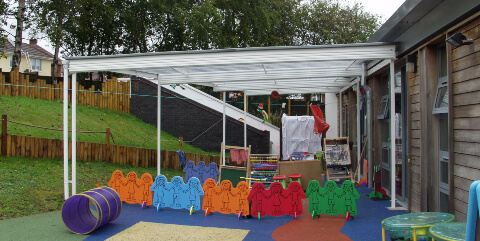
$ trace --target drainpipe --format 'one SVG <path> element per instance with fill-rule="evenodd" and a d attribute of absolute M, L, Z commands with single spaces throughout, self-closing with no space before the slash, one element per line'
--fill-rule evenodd
<path fill-rule="evenodd" d="M 365 123 L 367 135 L 366 142 L 367 140 L 367 153 L 366 153 L 368 164 L 368 177 L 362 177 L 367 178 L 368 186 L 369 188 L 373 188 L 373 174 L 374 176 L 373 170 L 372 147 L 372 95 L 372 91 L 370 87 L 366 84 L 367 74 L 368 76 L 367 70 L 367 66 L 364 62 L 362 65 L 362 87 L 365 91 L 366 101 L 366 123 Z"/>
<path fill-rule="evenodd" d="M 366 92 L 366 121 L 367 143 L 367 150 L 366 155 L 367 153 L 368 167 L 368 186 L 369 188 L 373 188 L 373 170 L 372 149 L 372 140 L 373 142 L 372 135 L 372 93 L 371 88 L 367 85 L 366 84 L 362 86 L 363 88 Z"/>

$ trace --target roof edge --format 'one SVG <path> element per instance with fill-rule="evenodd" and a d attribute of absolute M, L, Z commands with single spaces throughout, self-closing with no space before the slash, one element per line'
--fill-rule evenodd
<path fill-rule="evenodd" d="M 361 47 L 370 46 L 383 46 L 392 45 L 392 43 L 386 42 L 370 42 L 366 43 L 345 44 L 325 45 L 317 45 L 295 46 L 283 46 L 261 47 L 237 48 L 218 49 L 202 50 L 175 51 L 154 52 L 140 53 L 127 54 L 107 55 L 83 56 L 78 56 L 64 57 L 65 60 L 87 59 L 104 58 L 119 58 L 123 57 L 146 56 L 166 55 L 187 54 L 200 54 L 209 53 L 232 52 L 259 51 L 289 50 L 302 49 L 311 49 L 334 48 Z"/>

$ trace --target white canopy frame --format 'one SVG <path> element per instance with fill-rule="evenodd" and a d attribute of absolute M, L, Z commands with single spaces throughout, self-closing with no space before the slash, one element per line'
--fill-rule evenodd
<path fill-rule="evenodd" d="M 311 46 L 260 47 L 254 48 L 164 52 L 118 55 L 70 57 L 64 61 L 64 80 L 68 80 L 68 74 L 72 73 L 72 89 L 76 88 L 76 74 L 82 72 L 107 71 L 139 76 L 159 83 L 157 103 L 157 123 L 158 127 L 157 140 L 157 174 L 161 173 L 161 160 L 160 156 L 161 140 L 161 90 L 160 85 L 183 84 L 195 84 L 213 87 L 214 91 L 224 92 L 223 96 L 225 101 L 225 91 L 243 91 L 245 96 L 268 95 L 275 90 L 282 94 L 329 93 L 341 93 L 360 81 L 365 82 L 366 65 L 369 73 L 380 68 L 379 66 L 390 63 L 390 72 L 394 71 L 392 63 L 395 59 L 395 45 L 391 43 L 362 43 L 358 44 Z M 72 195 L 76 193 L 76 145 L 75 134 L 72 134 L 72 181 L 68 177 L 68 144 L 64 145 L 64 164 L 65 198 L 69 197 L 68 188 L 72 182 Z M 64 84 L 64 140 L 68 143 L 68 84 Z M 72 101 L 72 133 L 76 133 L 76 102 Z M 395 138 L 391 138 L 391 151 L 395 154 Z M 225 143 L 225 116 L 224 114 L 223 131 L 223 138 Z M 395 195 L 392 195 L 392 208 L 395 208 Z M 75 89 L 72 93 L 72 100 L 77 98 Z M 244 142 L 246 142 L 246 122 L 244 128 Z M 393 153 L 390 162 L 394 165 L 395 161 Z M 395 175 L 395 169 L 392 168 L 392 180 Z M 391 181 L 393 191 L 395 183 Z"/>

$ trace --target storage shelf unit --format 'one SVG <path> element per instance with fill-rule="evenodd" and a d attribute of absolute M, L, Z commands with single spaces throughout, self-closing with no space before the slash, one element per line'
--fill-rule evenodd
<path fill-rule="evenodd" d="M 339 137 L 337 138 L 324 138 L 324 148 L 325 146 L 324 155 L 324 159 L 326 163 L 326 170 L 325 174 L 326 176 L 326 181 L 334 179 L 340 179 L 349 178 L 353 183 L 353 176 L 349 145 L 349 137 Z"/>
<path fill-rule="evenodd" d="M 250 154 L 250 162 L 251 178 L 266 179 L 266 181 L 260 181 L 266 183 L 270 183 L 274 182 L 273 177 L 278 174 L 278 166 L 279 156 L 271 154 Z"/>

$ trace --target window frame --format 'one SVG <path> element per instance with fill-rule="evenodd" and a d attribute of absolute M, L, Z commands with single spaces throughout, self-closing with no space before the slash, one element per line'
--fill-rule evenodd
<path fill-rule="evenodd" d="M 33 72 L 41 72 L 42 62 L 42 60 L 38 58 L 31 58 L 32 67 L 31 70 Z M 35 66 L 34 64 L 35 62 Z M 38 66 L 37 64 L 38 62 Z"/>
<path fill-rule="evenodd" d="M 449 170 L 448 170 L 451 163 L 449 160 L 449 151 L 441 150 L 440 145 L 441 145 L 439 142 L 438 146 L 439 150 L 438 152 L 439 154 L 438 159 L 439 157 L 438 164 L 438 173 L 439 197 L 439 211 L 449 211 L 447 210 L 441 210 L 442 205 L 441 200 L 441 195 L 443 194 L 449 197 L 450 195 L 450 190 L 449 186 L 451 181 L 450 178 Z M 442 163 L 446 163 L 447 172 L 446 177 L 447 181 L 446 183 L 442 181 L 442 177 L 444 177 L 444 175 L 442 175 Z M 448 123 L 448 114 L 441 114 L 437 116 L 440 118 L 438 119 L 446 120 Z M 440 131 L 441 126 L 439 124 L 439 134 L 443 132 Z M 445 136 L 439 136 L 439 138 L 445 138 Z M 446 138 L 447 138 L 448 141 L 448 135 Z M 448 202 L 447 205 L 448 207 Z"/>
<path fill-rule="evenodd" d="M 446 46 L 447 45 L 443 44 L 437 48 L 437 86 L 435 98 L 432 111 L 432 114 L 441 114 L 448 113 L 449 100 L 448 99 L 448 72 L 446 69 L 442 69 L 442 66 L 447 66 L 446 64 L 444 65 L 441 64 L 447 61 L 446 57 L 446 53 L 444 54 L 445 58 L 445 59 L 442 58 L 443 54 L 442 56 L 443 51 L 446 51 Z M 446 98 L 447 102 L 447 106 L 445 107 L 436 107 L 438 103 L 438 101 L 442 101 Z M 447 88 L 445 92 L 444 96 L 439 96 L 443 88 Z M 445 76 L 442 76 L 442 70 L 446 73 Z"/>
<path fill-rule="evenodd" d="M 445 77 L 439 78 L 436 92 L 435 99 L 432 111 L 432 114 L 439 114 L 448 113 L 448 78 L 446 75 Z M 438 101 L 443 101 L 446 97 L 447 99 L 447 106 L 445 107 L 436 107 Z M 447 88 L 447 89 L 443 97 L 441 99 L 439 95 L 440 95 L 442 88 Z"/>
<path fill-rule="evenodd" d="M 382 97 L 379 106 L 377 114 L 377 119 L 381 119 L 382 120 L 388 118 L 389 108 L 390 97 L 389 95 L 385 95 L 383 96 Z M 382 111 L 382 103 L 386 103 L 385 104 Z"/>

